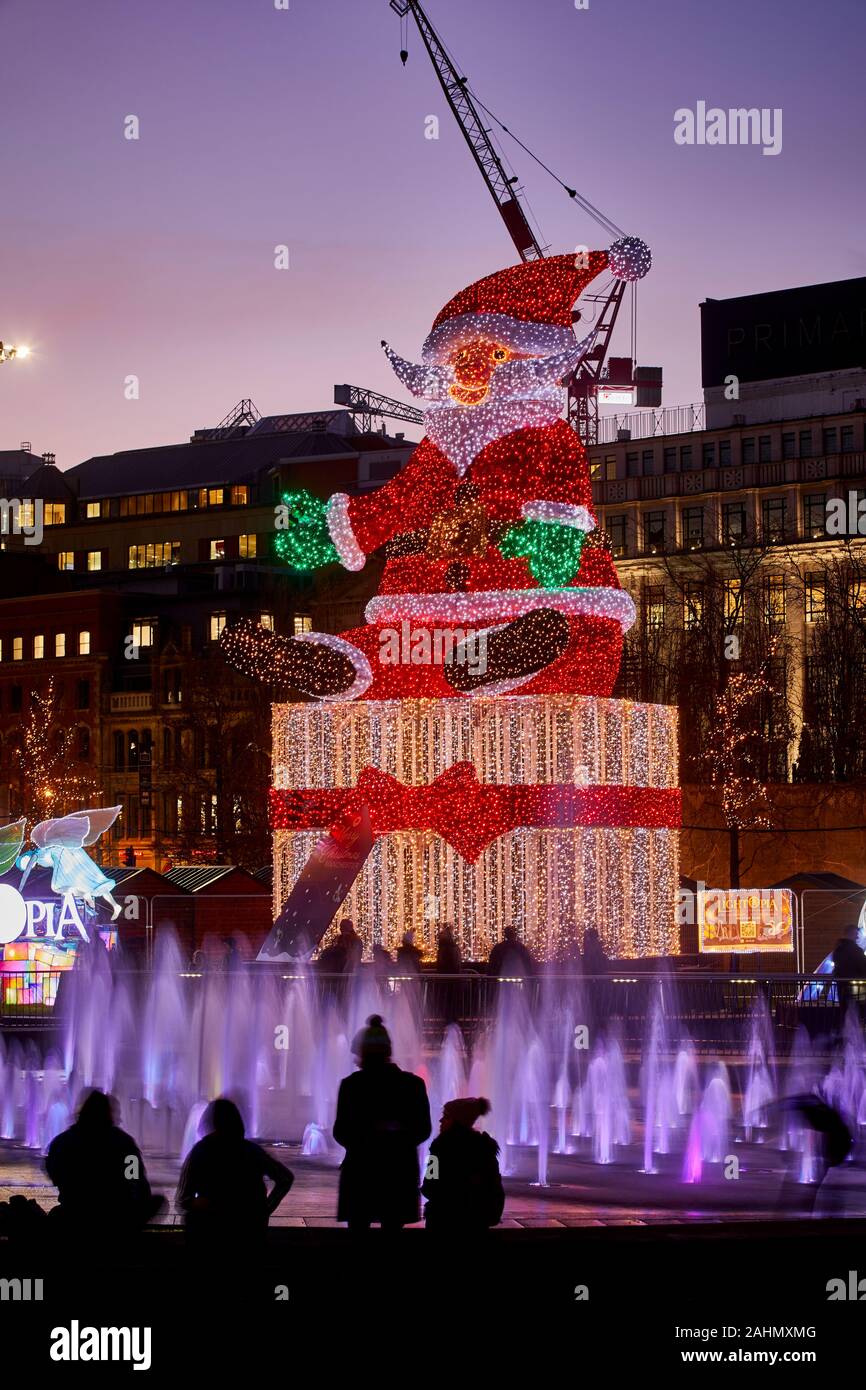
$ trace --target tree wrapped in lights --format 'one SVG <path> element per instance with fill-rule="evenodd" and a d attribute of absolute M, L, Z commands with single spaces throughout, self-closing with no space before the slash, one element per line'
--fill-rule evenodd
<path fill-rule="evenodd" d="M 66 814 L 94 801 L 100 793 L 98 783 L 82 769 L 76 767 L 74 730 L 69 728 L 63 718 L 53 675 L 48 681 L 44 693 L 32 690 L 30 709 L 23 726 L 21 745 L 16 750 L 19 809 L 30 825 Z"/>

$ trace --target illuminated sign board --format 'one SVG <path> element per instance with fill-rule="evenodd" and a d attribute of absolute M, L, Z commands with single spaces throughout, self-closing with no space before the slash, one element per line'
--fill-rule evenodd
<path fill-rule="evenodd" d="M 716 889 L 697 893 L 699 952 L 709 954 L 722 954 L 759 952 L 794 952 L 793 893 L 788 889 Z"/>
<path fill-rule="evenodd" d="M 0 883 L 0 948 L 21 938 L 25 940 L 47 940 L 60 944 L 72 936 L 89 943 L 89 937 L 77 903 L 71 893 L 67 892 L 62 897 L 48 901 L 25 899 L 18 890 L 10 885 Z"/>

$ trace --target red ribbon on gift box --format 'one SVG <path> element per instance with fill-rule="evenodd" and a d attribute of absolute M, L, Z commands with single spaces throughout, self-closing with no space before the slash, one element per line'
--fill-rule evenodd
<path fill-rule="evenodd" d="M 681 795 L 680 790 L 611 785 L 591 786 L 528 784 L 512 785 L 479 783 L 473 764 L 460 761 L 441 773 L 431 784 L 407 786 L 388 773 L 371 766 L 363 769 L 354 788 L 270 790 L 271 828 L 296 830 L 329 829 L 365 805 L 369 806 L 373 833 L 377 836 L 403 830 L 433 830 L 469 862 L 474 862 L 496 838 L 517 828 L 557 828 L 590 827 L 623 828 L 678 828 L 681 824 Z"/>

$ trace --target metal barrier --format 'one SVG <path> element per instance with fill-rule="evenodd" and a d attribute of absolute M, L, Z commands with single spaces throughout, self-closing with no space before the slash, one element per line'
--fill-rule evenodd
<path fill-rule="evenodd" d="M 815 1036 L 838 1033 L 845 1004 L 866 1005 L 866 981 L 835 984 L 829 977 L 724 973 L 628 973 L 614 969 L 603 977 L 542 973 L 526 978 L 500 978 L 468 971 L 458 975 L 421 974 L 377 974 L 366 964 L 360 974 L 379 986 L 383 1012 L 388 1010 L 389 996 L 405 995 L 428 1036 L 455 1022 L 470 1038 L 494 1019 L 500 1007 L 522 1000 L 542 1027 L 560 1027 L 565 1016 L 575 1025 L 586 1024 L 593 1037 L 614 1028 L 627 1045 L 640 1047 L 646 1037 L 654 1008 L 660 999 L 668 1038 L 673 1045 L 688 1036 L 698 1048 L 733 1051 L 743 1047 L 745 1026 L 757 1007 L 764 1008 L 775 1030 L 789 1036 L 801 1024 Z M 0 990 L 0 1026 L 1 1030 L 59 1028 L 66 1014 L 65 999 L 78 971 L 32 970 L 27 971 L 4 973 Z M 247 987 L 252 986 L 252 1006 L 259 990 L 273 1006 L 274 986 L 289 987 L 296 981 L 316 1007 L 348 1004 L 357 982 L 354 976 L 258 965 L 240 968 Z M 179 976 L 192 1010 L 199 992 L 207 988 L 231 988 L 232 973 L 183 971 Z M 117 970 L 115 979 L 126 983 L 131 998 L 142 1001 L 154 981 L 150 972 Z"/>

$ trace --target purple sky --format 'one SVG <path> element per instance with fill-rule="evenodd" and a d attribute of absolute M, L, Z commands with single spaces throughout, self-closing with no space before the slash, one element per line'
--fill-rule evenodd
<path fill-rule="evenodd" d="M 399 65 L 399 22 L 385 0 L 292 0 L 289 12 L 275 11 L 272 0 L 40 0 L 0 0 L 0 89 L 3 100 L 0 338 L 30 342 L 34 359 L 0 367 L 1 447 L 53 450 L 63 468 L 95 453 L 185 439 L 194 428 L 214 424 L 244 395 L 265 414 L 326 406 L 336 380 L 401 394 L 377 344 L 382 336 L 413 357 L 440 306 L 461 286 L 514 260 L 511 246 L 443 98 L 414 26 L 407 69 Z M 639 361 L 664 365 L 666 405 L 700 398 L 698 302 L 704 299 L 866 274 L 862 72 L 866 15 L 862 0 L 593 0 L 583 13 L 564 0 L 429 0 L 429 13 L 482 99 L 558 172 L 623 227 L 651 243 L 656 264 L 640 295 Z M 783 151 L 769 158 L 757 147 L 679 147 L 673 141 L 673 111 L 703 99 L 710 105 L 783 107 Z M 547 242 L 556 250 L 609 241 L 521 151 L 508 148 Z M 123 139 L 123 119 L 132 112 L 141 118 L 140 141 Z M 290 271 L 272 268 L 276 243 L 290 245 Z M 427 114 L 441 116 L 440 140 L 423 138 Z M 124 377 L 140 376 L 140 400 L 124 400 Z"/>

